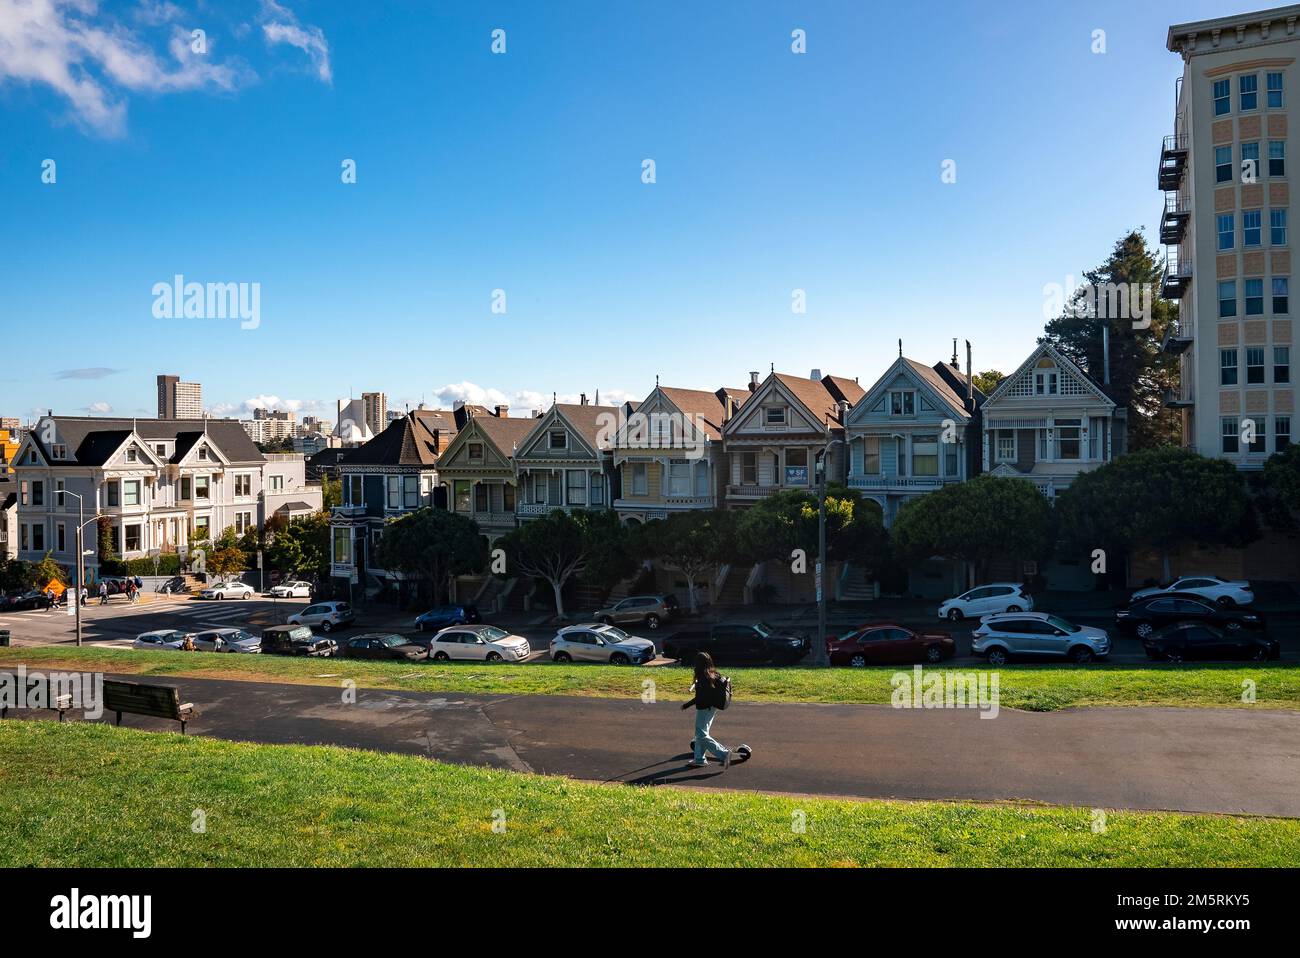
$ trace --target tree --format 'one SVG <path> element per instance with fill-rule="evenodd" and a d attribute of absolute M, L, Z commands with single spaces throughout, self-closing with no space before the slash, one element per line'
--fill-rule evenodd
<path fill-rule="evenodd" d="M 36 586 L 42 588 L 52 580 L 62 583 L 70 581 L 71 577 L 67 574 L 67 570 L 53 559 L 52 553 L 47 551 L 40 562 L 36 563 L 32 569 L 33 578 Z"/>
<path fill-rule="evenodd" d="M 632 576 L 637 570 L 639 553 L 643 550 L 640 533 L 624 525 L 613 510 L 587 510 L 578 514 L 578 520 L 584 527 L 590 542 L 589 552 L 580 574 L 581 582 L 607 592 L 619 582 Z"/>
<path fill-rule="evenodd" d="M 1024 479 L 983 475 L 963 483 L 950 485 L 907 503 L 900 511 L 891 529 L 894 546 L 903 559 L 912 561 L 937 556 L 967 562 L 973 569 L 977 580 L 983 580 L 992 560 L 1009 557 L 1040 559 L 1048 553 L 1052 540 L 1052 514 L 1047 500 L 1034 484 Z"/>
<path fill-rule="evenodd" d="M 1292 532 L 1296 527 L 1294 513 L 1300 510 L 1300 445 L 1293 444 L 1287 446 L 1283 451 L 1273 454 L 1265 463 L 1259 487 L 1260 494 L 1257 505 L 1262 513 L 1266 514 L 1270 525 L 1283 531 Z"/>
<path fill-rule="evenodd" d="M 737 513 L 723 510 L 688 510 L 670 514 L 666 519 L 649 522 L 643 527 L 642 540 L 646 557 L 661 561 L 665 566 L 678 570 L 687 577 L 688 609 L 692 614 L 697 610 L 696 580 L 707 575 L 716 567 L 729 561 L 736 553 Z"/>
<path fill-rule="evenodd" d="M 450 576 L 468 574 L 481 570 L 486 560 L 485 548 L 476 523 L 459 514 L 444 509 L 425 507 L 385 522 L 376 553 L 376 560 L 382 568 L 399 571 L 426 586 L 435 605 L 442 602 Z"/>
<path fill-rule="evenodd" d="M 32 563 L 21 560 L 7 558 L 0 555 L 0 593 L 21 592 L 29 590 L 36 586 L 36 568 Z"/>
<path fill-rule="evenodd" d="M 1227 460 L 1208 458 L 1184 449 L 1169 446 L 1130 453 L 1079 476 L 1056 500 L 1061 539 L 1080 550 L 1114 550 L 1122 553 L 1137 547 L 1154 547 L 1161 551 L 1163 578 L 1171 579 L 1169 553 L 1181 544 L 1242 546 L 1258 537 L 1258 523 L 1242 474 Z"/>
<path fill-rule="evenodd" d="M 1062 311 L 1062 315 L 1049 321 L 1039 342 L 1047 342 L 1085 369 L 1100 383 L 1104 377 L 1102 323 L 1110 328 L 1110 391 L 1116 403 L 1129 407 L 1128 444 L 1132 450 L 1151 448 L 1177 441 L 1178 421 L 1174 411 L 1164 408 L 1165 392 L 1178 389 L 1178 359 L 1160 349 L 1164 333 L 1178 318 L 1178 305 L 1159 296 L 1163 266 L 1138 230 L 1119 238 L 1106 261 L 1100 267 L 1083 273 L 1085 281 Z M 1149 325 L 1136 304 L 1138 296 L 1150 308 Z"/>
<path fill-rule="evenodd" d="M 266 560 L 270 567 L 292 578 L 304 578 L 322 582 L 329 577 L 329 560 L 330 532 L 328 512 L 320 511 L 287 522 L 279 520 L 270 535 L 266 551 Z"/>
<path fill-rule="evenodd" d="M 599 537 L 609 532 L 608 518 L 583 511 L 571 514 L 557 508 L 547 515 L 526 522 L 500 539 L 496 544 L 506 552 L 508 574 L 529 576 L 543 580 L 552 587 L 557 617 L 565 616 L 562 592 L 567 583 L 576 576 L 580 576 L 589 563 L 600 563 L 603 548 Z"/>
<path fill-rule="evenodd" d="M 816 556 L 819 547 L 817 498 L 814 493 L 792 490 L 784 490 L 766 498 L 741 514 L 736 527 L 737 554 L 750 561 L 758 562 L 772 559 L 790 562 L 794 549 L 802 550 L 805 557 Z M 884 533 L 879 508 L 865 502 L 857 492 L 837 483 L 828 483 L 826 491 L 826 535 L 828 559 L 864 562 L 871 548 L 882 541 Z"/>
<path fill-rule="evenodd" d="M 211 543 L 206 551 L 204 566 L 205 570 L 222 579 L 239 574 L 249 567 L 249 559 L 240 545 L 239 538 L 233 527 L 227 527 L 219 537 Z"/>
<path fill-rule="evenodd" d="M 342 503 L 342 486 L 341 479 L 325 477 L 321 481 L 322 497 L 322 508 L 327 511 Z"/>
<path fill-rule="evenodd" d="M 989 370 L 974 374 L 974 382 L 976 387 L 986 396 L 990 395 L 1005 378 L 1005 374 L 997 370 Z"/>

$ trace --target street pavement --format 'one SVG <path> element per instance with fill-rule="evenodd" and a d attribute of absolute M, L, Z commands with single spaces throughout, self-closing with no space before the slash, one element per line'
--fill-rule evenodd
<path fill-rule="evenodd" d="M 693 715 L 672 702 L 646 704 L 637 699 L 419 693 L 358 688 L 350 705 L 341 688 L 202 679 L 125 677 L 174 687 L 199 710 L 189 729 L 196 735 L 241 741 L 335 745 L 425 756 L 442 761 L 645 786 L 662 785 L 875 799 L 915 799 L 1040 802 L 1089 808 L 1172 810 L 1300 817 L 1300 713 L 1250 709 L 1090 708 L 1034 713 L 1003 709 L 987 720 L 975 709 L 896 709 L 889 706 L 751 703 L 740 698 L 715 722 L 715 736 L 728 745 L 750 744 L 754 757 L 724 772 L 716 763 L 702 770 L 686 767 Z M 125 715 L 124 727 L 175 732 L 176 723 Z M 320 675 L 329 676 L 330 662 L 323 660 Z M 22 718 L 49 713 L 10 712 Z"/>

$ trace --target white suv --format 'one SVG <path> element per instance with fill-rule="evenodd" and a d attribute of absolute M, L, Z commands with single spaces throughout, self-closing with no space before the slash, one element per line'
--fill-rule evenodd
<path fill-rule="evenodd" d="M 977 587 L 961 595 L 944 601 L 938 609 L 938 617 L 956 621 L 970 617 L 980 617 L 991 613 L 1032 611 L 1034 607 L 1033 599 L 1019 583 L 993 583 Z"/>
<path fill-rule="evenodd" d="M 1109 634 L 1103 629 L 1075 624 L 1050 613 L 1021 612 L 985 615 L 972 634 L 972 654 L 985 656 L 990 665 L 1003 665 L 1013 656 L 1032 658 L 1066 658 L 1073 662 L 1084 663 L 1108 656 L 1111 648 Z"/>
<path fill-rule="evenodd" d="M 329 601 L 311 605 L 288 618 L 287 625 L 304 625 L 318 627 L 324 632 L 329 633 L 333 628 L 351 623 L 356 619 L 349 602 Z"/>

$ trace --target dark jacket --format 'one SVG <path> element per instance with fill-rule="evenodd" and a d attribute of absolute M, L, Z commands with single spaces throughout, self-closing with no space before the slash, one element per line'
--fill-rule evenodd
<path fill-rule="evenodd" d="M 692 699 L 682 705 L 683 709 L 689 708 L 693 704 L 697 710 L 704 710 L 717 707 L 723 695 L 719 676 L 703 686 L 698 680 L 694 685 L 694 695 Z"/>

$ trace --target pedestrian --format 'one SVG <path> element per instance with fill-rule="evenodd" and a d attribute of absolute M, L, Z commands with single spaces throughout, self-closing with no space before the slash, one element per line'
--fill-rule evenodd
<path fill-rule="evenodd" d="M 141 577 L 137 575 L 134 578 L 134 582 L 137 592 L 141 591 L 143 587 L 143 583 Z"/>
<path fill-rule="evenodd" d="M 58 609 L 58 596 L 54 589 L 51 587 L 46 590 L 47 604 L 46 612 Z"/>
<path fill-rule="evenodd" d="M 131 604 L 135 604 L 137 600 L 137 590 L 134 579 L 127 579 L 127 586 L 128 602 Z"/>
<path fill-rule="evenodd" d="M 81 606 L 84 607 L 88 604 L 88 588 L 83 584 L 80 589 L 79 597 Z"/>
<path fill-rule="evenodd" d="M 708 653 L 701 652 L 696 655 L 694 667 L 694 681 L 691 687 L 693 698 L 681 706 L 684 710 L 694 705 L 696 710 L 693 760 L 689 763 L 691 767 L 707 767 L 707 752 L 712 751 L 715 757 L 720 758 L 724 771 L 729 767 L 733 753 L 711 737 L 711 727 L 719 707 L 726 708 L 730 680 L 718 673 L 712 658 Z"/>
<path fill-rule="evenodd" d="M 108 591 L 106 582 L 101 581 L 98 592 L 101 606 L 108 604 Z"/>

